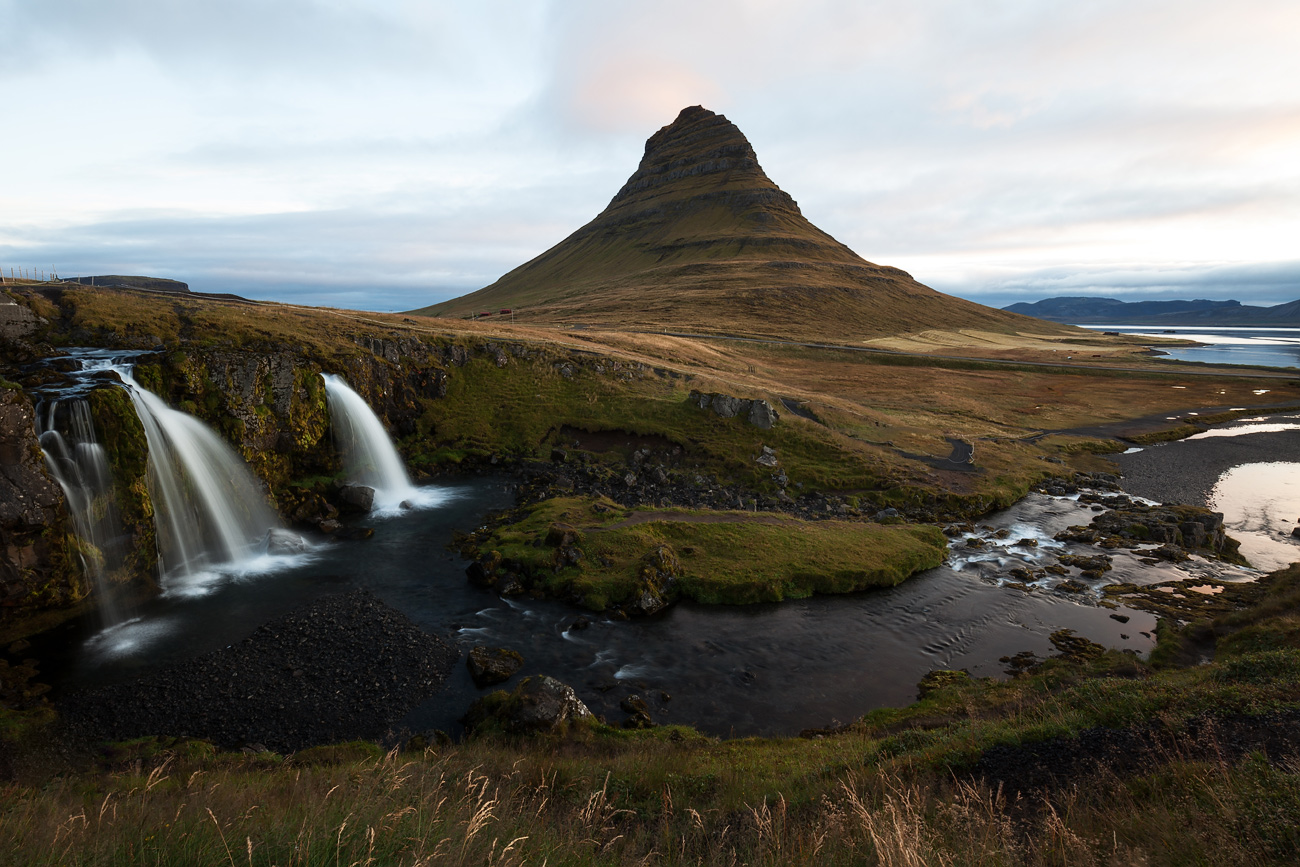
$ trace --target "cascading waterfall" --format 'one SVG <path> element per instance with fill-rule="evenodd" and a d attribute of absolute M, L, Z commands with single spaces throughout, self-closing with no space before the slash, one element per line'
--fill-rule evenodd
<path fill-rule="evenodd" d="M 205 424 L 186 413 L 169 408 L 162 400 L 135 382 L 130 367 L 114 366 L 130 395 L 144 429 L 149 452 L 149 489 L 154 508 L 161 571 L 164 591 L 185 593 L 202 592 L 214 572 L 247 570 L 256 558 L 267 553 L 268 544 L 302 550 L 302 541 L 286 533 L 263 495 L 259 483 L 242 459 Z"/>
<path fill-rule="evenodd" d="M 110 574 L 123 563 L 124 552 L 121 541 L 121 523 L 114 496 L 111 474 L 104 448 L 98 441 L 88 403 L 78 396 L 67 400 L 53 400 L 40 416 L 43 422 L 39 438 L 47 466 L 65 494 L 74 529 L 82 544 L 78 551 L 85 575 L 95 584 L 99 600 L 99 611 L 106 627 L 121 622 L 122 615 Z M 60 420 L 66 433 L 60 431 Z"/>
<path fill-rule="evenodd" d="M 373 511 L 392 511 L 405 506 L 427 506 L 442 498 L 427 489 L 422 490 L 412 485 L 403 463 L 382 423 L 362 397 L 352 390 L 340 376 L 323 373 L 335 442 L 342 456 L 346 474 L 351 482 L 368 486 L 375 490 Z"/>

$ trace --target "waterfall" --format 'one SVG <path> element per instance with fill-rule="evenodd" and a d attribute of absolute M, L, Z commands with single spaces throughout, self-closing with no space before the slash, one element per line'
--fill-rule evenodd
<path fill-rule="evenodd" d="M 323 373 L 335 442 L 342 456 L 348 481 L 373 488 L 375 492 L 373 511 L 392 511 L 405 504 L 412 506 L 431 504 L 429 495 L 412 485 L 403 463 L 382 423 L 362 397 L 352 390 L 340 376 Z"/>
<path fill-rule="evenodd" d="M 170 408 L 158 397 L 135 382 L 130 367 L 114 366 L 129 392 L 144 430 L 149 451 L 149 491 L 153 502 L 163 589 L 169 592 L 202 592 L 216 571 L 245 571 L 277 541 L 283 543 L 285 534 L 275 513 L 268 505 L 260 485 L 243 460 L 204 423 L 186 413 Z"/>
<path fill-rule="evenodd" d="M 99 610 L 105 626 L 111 626 L 121 621 L 122 613 L 115 596 L 111 572 L 121 566 L 125 554 L 121 541 L 121 524 L 114 495 L 112 480 L 104 448 L 98 441 L 88 403 L 81 397 L 64 400 L 52 400 L 43 416 L 39 440 L 49 470 L 64 492 L 75 532 L 82 543 L 78 553 L 85 573 L 98 590 Z M 59 429 L 59 409 L 64 409 L 62 420 L 66 435 Z"/>

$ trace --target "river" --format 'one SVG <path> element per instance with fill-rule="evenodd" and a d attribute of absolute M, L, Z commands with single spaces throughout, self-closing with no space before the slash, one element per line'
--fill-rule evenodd
<path fill-rule="evenodd" d="M 1068 525 L 1088 523 L 1096 508 L 1069 498 L 1033 494 L 1011 509 L 986 517 L 975 534 L 978 548 L 956 539 L 947 565 L 917 575 L 896 588 L 762 605 L 725 607 L 680 603 L 658 617 L 624 622 L 595 615 L 586 630 L 569 629 L 582 611 L 556 601 L 501 598 L 467 582 L 464 561 L 445 546 L 455 531 L 471 530 L 489 512 L 512 503 L 512 483 L 506 478 L 471 478 L 436 486 L 441 505 L 376 521 L 372 539 L 349 542 L 316 541 L 316 550 L 297 565 L 264 574 L 232 574 L 210 584 L 205 594 L 172 594 L 151 601 L 133 620 L 107 632 L 92 633 L 89 623 L 65 627 L 58 643 L 76 650 L 52 663 L 62 690 L 128 680 L 152 668 L 235 643 L 263 623 L 321 595 L 363 585 L 428 631 L 453 637 L 463 653 L 476 644 L 508 647 L 522 653 L 527 663 L 517 677 L 544 672 L 571 684 L 594 711 L 618 721 L 618 701 L 633 692 L 649 700 L 655 721 L 687 723 L 714 735 L 787 735 L 851 720 L 874 708 L 907 704 L 916 698 L 916 683 L 931 669 L 964 668 L 977 676 L 1006 676 L 1001 657 L 1028 650 L 1044 657 L 1054 652 L 1048 636 L 1062 627 L 1112 647 L 1144 653 L 1153 646 L 1154 617 L 1140 611 L 1099 607 L 1094 592 L 1072 593 L 1053 589 L 1063 579 L 1053 575 L 1027 590 L 1015 584 L 1010 568 L 1052 563 L 1060 552 L 1097 553 L 1088 546 L 1058 543 L 1051 536 Z M 480 692 L 461 663 L 444 692 L 414 710 L 402 724 L 409 731 L 459 731 L 458 718 Z M 1194 558 L 1189 564 L 1146 566 L 1124 551 L 1114 551 L 1114 570 L 1092 588 L 1114 581 L 1145 583 L 1188 576 L 1246 578 L 1255 573 Z M 1037 547 L 1016 543 L 1031 538 Z"/>

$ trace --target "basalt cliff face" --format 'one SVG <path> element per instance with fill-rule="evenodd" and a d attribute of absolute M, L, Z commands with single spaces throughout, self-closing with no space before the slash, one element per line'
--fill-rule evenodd
<path fill-rule="evenodd" d="M 439 316 L 464 316 L 510 308 L 517 321 L 827 340 L 855 340 L 930 329 L 1053 330 L 1053 326 L 949 296 L 922 285 L 901 269 L 869 263 L 805 218 L 794 200 L 767 177 L 745 135 L 723 116 L 698 106 L 684 109 L 674 122 L 650 136 L 640 166 L 602 213 L 559 244 L 478 292 L 414 312 Z"/>

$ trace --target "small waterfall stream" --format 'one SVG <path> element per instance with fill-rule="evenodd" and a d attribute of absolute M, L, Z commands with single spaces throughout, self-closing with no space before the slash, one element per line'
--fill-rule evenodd
<path fill-rule="evenodd" d="M 382 423 L 363 398 L 348 386 L 341 376 L 322 373 L 325 384 L 336 446 L 341 454 L 349 481 L 370 487 L 375 491 L 373 512 L 392 512 L 404 507 L 432 505 L 429 493 L 412 485 L 403 463 Z"/>
<path fill-rule="evenodd" d="M 121 538 L 122 529 L 114 495 L 111 474 L 104 448 L 98 440 L 88 404 L 82 397 L 73 397 L 65 400 L 52 400 L 41 416 L 40 443 L 48 468 L 67 498 L 74 529 L 82 544 L 78 553 L 85 573 L 95 586 L 99 596 L 99 610 L 105 626 L 112 626 L 121 621 L 122 612 L 116 598 L 111 573 L 122 564 L 124 553 Z"/>

